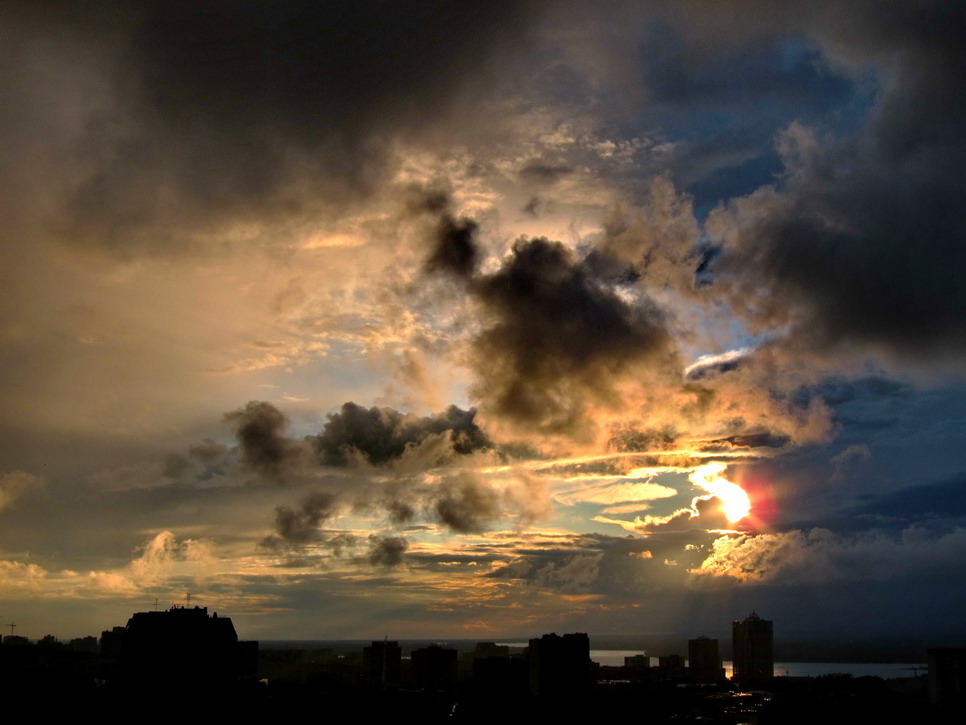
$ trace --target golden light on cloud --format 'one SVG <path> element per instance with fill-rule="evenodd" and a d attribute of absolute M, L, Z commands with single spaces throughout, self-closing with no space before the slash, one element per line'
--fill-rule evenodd
<path fill-rule="evenodd" d="M 703 489 L 720 500 L 726 517 L 732 523 L 739 521 L 744 518 L 750 513 L 751 505 L 748 495 L 740 486 L 720 476 L 727 466 L 723 462 L 714 462 L 698 467 L 690 474 L 689 479 L 693 484 Z"/>
<path fill-rule="evenodd" d="M 302 240 L 300 247 L 305 250 L 315 250 L 319 249 L 340 247 L 345 248 L 353 248 L 365 245 L 367 240 L 362 236 L 355 234 L 343 233 L 327 234 L 319 232 L 311 234 Z"/>

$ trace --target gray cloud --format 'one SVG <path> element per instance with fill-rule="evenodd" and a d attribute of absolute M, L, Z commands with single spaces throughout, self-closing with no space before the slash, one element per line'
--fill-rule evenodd
<path fill-rule="evenodd" d="M 88 102 L 69 108 L 50 103 L 52 112 L 80 118 L 82 131 L 62 138 L 57 225 L 64 239 L 104 245 L 123 254 L 191 249 L 194 231 L 208 230 L 229 218 L 300 217 L 316 206 L 322 197 L 345 202 L 369 192 L 383 177 L 393 138 L 421 136 L 489 90 L 490 59 L 511 57 L 531 14 L 529 2 L 498 2 L 485 7 L 426 0 L 399 5 L 376 2 L 292 2 L 279 9 L 252 0 L 173 3 L 146 0 L 120 6 L 104 3 L 8 3 L 7 12 L 18 37 L 9 55 L 19 74 L 44 82 L 34 55 L 43 51 L 49 64 L 73 73 L 81 67 L 93 92 Z M 9 113 L 12 130 L 27 133 L 28 112 Z"/>
<path fill-rule="evenodd" d="M 855 444 L 849 446 L 838 454 L 831 458 L 833 469 L 832 473 L 829 479 L 830 482 L 839 482 L 845 480 L 848 475 L 863 462 L 871 458 L 872 454 L 868 446 L 864 444 Z"/>
<path fill-rule="evenodd" d="M 431 436 L 449 436 L 452 452 L 463 455 L 490 448 L 491 444 L 484 432 L 474 423 L 475 411 L 450 406 L 440 414 L 422 417 L 404 414 L 394 409 L 373 407 L 368 409 L 351 402 L 346 402 L 338 413 L 330 414 L 322 432 L 308 438 L 323 464 L 337 466 L 347 465 L 354 455 L 360 455 L 368 462 L 377 465 L 400 459 L 407 450 L 425 441 Z"/>
<path fill-rule="evenodd" d="M 942 363 L 941 355 L 966 353 L 966 292 L 950 271 L 966 266 L 966 213 L 961 202 L 961 171 L 966 161 L 966 102 L 958 89 L 966 67 L 966 52 L 958 40 L 963 24 L 962 8 L 955 3 L 933 2 L 891 7 L 888 12 L 865 12 L 868 8 L 851 5 L 835 29 L 823 27 L 817 33 L 832 43 L 833 53 L 875 65 L 882 91 L 867 123 L 856 134 L 835 139 L 821 138 L 794 124 L 780 141 L 787 172 L 777 192 L 763 190 L 731 205 L 724 253 L 713 263 L 720 289 L 731 289 L 732 308 L 756 324 L 774 328 L 790 324 L 798 345 L 845 353 L 857 348 L 935 365 Z"/>
<path fill-rule="evenodd" d="M 456 218 L 445 212 L 439 219 L 434 241 L 435 243 L 426 262 L 427 272 L 445 272 L 460 277 L 470 277 L 474 272 L 479 261 L 479 252 L 475 244 L 474 239 L 478 226 L 473 220 L 466 218 Z"/>
<path fill-rule="evenodd" d="M 552 432 L 565 431 L 577 425 L 588 398 L 606 401 L 613 393 L 610 385 L 614 378 L 628 371 L 632 364 L 646 358 L 659 365 L 673 350 L 660 310 L 644 298 L 637 304 L 626 303 L 611 287 L 595 279 L 581 260 L 562 244 L 544 239 L 518 240 L 501 270 L 478 281 L 476 290 L 490 321 L 475 342 L 476 366 L 479 378 L 475 394 L 496 412 L 522 424 L 528 424 Z"/>
<path fill-rule="evenodd" d="M 815 528 L 808 531 L 795 530 L 772 534 L 747 535 L 719 539 L 701 567 L 701 573 L 753 583 L 766 582 L 784 585 L 845 580 L 887 580 L 941 568 L 950 577 L 963 570 L 963 556 L 966 552 L 966 529 L 958 527 L 939 533 L 920 526 L 909 526 L 898 536 L 876 531 L 847 536 L 839 535 L 827 529 Z"/>
<path fill-rule="evenodd" d="M 511 561 L 488 572 L 485 577 L 515 579 L 524 582 L 529 589 L 548 589 L 568 593 L 587 593 L 604 594 L 617 600 L 639 600 L 641 595 L 682 585 L 689 576 L 688 569 L 699 564 L 706 555 L 706 548 L 714 538 L 706 532 L 666 532 L 646 537 L 612 537 L 600 534 L 589 534 L 575 537 L 570 546 L 549 546 L 543 549 L 518 549 Z"/>
<path fill-rule="evenodd" d="M 165 456 L 162 467 L 162 474 L 169 478 L 178 479 L 186 474 L 190 473 L 199 480 L 208 480 L 215 477 L 225 475 L 229 470 L 234 459 L 231 448 L 207 438 L 199 443 L 189 446 L 186 454 L 178 453 L 172 453 Z"/>
<path fill-rule="evenodd" d="M 283 506 L 277 507 L 274 527 L 277 535 L 266 537 L 260 544 L 266 548 L 277 548 L 284 545 L 293 546 L 301 546 L 321 540 L 320 525 L 336 514 L 338 506 L 338 496 L 327 492 L 316 492 L 304 498 L 298 510 Z M 340 545 L 348 542 L 340 541 Z"/>
<path fill-rule="evenodd" d="M 409 545 L 406 539 L 401 537 L 383 537 L 374 535 L 370 537 L 370 548 L 368 560 L 371 565 L 391 568 L 398 566 L 403 563 Z"/>
<path fill-rule="evenodd" d="M 288 421 L 280 411 L 269 403 L 262 401 L 250 401 L 245 407 L 225 414 L 225 420 L 233 425 L 236 437 L 240 446 L 242 464 L 268 477 L 276 478 L 281 475 L 283 465 L 298 453 L 293 441 L 285 436 Z"/>
<path fill-rule="evenodd" d="M 484 311 L 484 329 L 475 339 L 473 361 L 478 380 L 473 392 L 483 407 L 513 422 L 548 432 L 572 432 L 580 423 L 588 401 L 614 402 L 612 381 L 643 360 L 659 367 L 675 354 L 662 312 L 640 290 L 632 303 L 617 294 L 619 284 L 635 280 L 631 274 L 603 280 L 598 271 L 610 268 L 601 261 L 610 257 L 597 251 L 581 258 L 561 243 L 542 238 L 517 240 L 501 268 L 492 274 L 471 275 L 478 252 L 473 223 L 463 219 L 456 228 L 444 213 L 427 262 L 428 271 L 446 272 L 467 280 L 468 288 Z"/>
<path fill-rule="evenodd" d="M 491 487 L 467 474 L 463 474 L 448 479 L 437 485 L 433 495 L 432 510 L 434 517 L 453 531 L 461 533 L 478 533 L 486 530 L 490 522 L 501 515 L 500 497 Z"/>

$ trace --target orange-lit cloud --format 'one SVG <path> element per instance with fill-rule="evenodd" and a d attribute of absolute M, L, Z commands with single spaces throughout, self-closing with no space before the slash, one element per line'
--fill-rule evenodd
<path fill-rule="evenodd" d="M 705 490 L 720 501 L 725 514 L 730 522 L 735 523 L 747 516 L 751 510 L 751 503 L 747 493 L 736 484 L 724 478 L 720 475 L 727 467 L 725 463 L 715 462 L 698 467 L 690 474 L 689 479 L 693 484 Z"/>

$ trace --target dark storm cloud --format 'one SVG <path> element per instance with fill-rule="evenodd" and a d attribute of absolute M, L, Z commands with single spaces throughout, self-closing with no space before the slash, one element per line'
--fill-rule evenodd
<path fill-rule="evenodd" d="M 482 533 L 498 527 L 498 523 L 511 518 L 517 527 L 525 527 L 549 517 L 552 510 L 547 482 L 543 478 L 517 470 L 511 480 L 495 485 L 487 481 L 484 475 L 463 470 L 440 477 L 402 475 L 379 487 L 373 495 L 359 499 L 356 504 L 356 511 L 368 515 L 374 511 L 385 514 L 388 524 L 395 528 L 405 526 L 417 520 L 436 522 L 453 533 Z M 419 527 L 408 526 L 406 530 L 415 530 Z"/>
<path fill-rule="evenodd" d="M 849 101 L 853 88 L 851 80 L 829 67 L 819 48 L 802 38 L 790 39 L 764 36 L 749 42 L 731 45 L 726 42 L 702 51 L 686 38 L 662 24 L 652 26 L 651 35 L 640 42 L 648 49 L 642 57 L 642 70 L 652 106 L 685 108 L 689 111 L 697 104 L 709 109 L 730 110 L 738 103 L 756 103 L 756 108 L 775 116 L 779 107 L 786 117 L 791 110 L 812 113 L 839 107 Z"/>
<path fill-rule="evenodd" d="M 298 509 L 282 506 L 277 506 L 274 527 L 277 535 L 266 537 L 260 544 L 266 548 L 278 548 L 282 546 L 301 546 L 319 541 L 321 537 L 320 525 L 337 513 L 338 503 L 338 496 L 327 492 L 317 492 L 305 497 Z"/>
<path fill-rule="evenodd" d="M 409 502 L 395 496 L 390 495 L 385 499 L 383 503 L 389 522 L 394 525 L 404 525 L 412 521 L 416 518 L 417 512 L 413 505 Z"/>
<path fill-rule="evenodd" d="M 406 539 L 401 537 L 384 537 L 374 535 L 370 537 L 370 549 L 368 557 L 369 563 L 374 566 L 391 567 L 398 566 L 403 563 L 409 545 Z"/>
<path fill-rule="evenodd" d="M 739 44 L 686 37 L 659 23 L 644 41 L 646 52 L 642 53 L 641 74 L 649 96 L 644 118 L 678 140 L 670 163 L 676 179 L 693 195 L 698 212 L 702 215 L 722 201 L 773 182 L 781 167 L 781 160 L 771 147 L 773 136 L 791 120 L 848 128 L 866 100 L 861 83 L 830 63 L 815 42 L 795 30 L 771 32 Z M 754 107 L 755 113 L 743 112 Z"/>
<path fill-rule="evenodd" d="M 309 438 L 321 461 L 327 465 L 346 466 L 355 454 L 360 454 L 371 464 L 384 464 L 402 457 L 408 448 L 416 446 L 431 436 L 449 435 L 453 452 L 463 455 L 490 448 L 492 444 L 474 421 L 475 410 L 463 410 L 455 406 L 450 406 L 440 414 L 422 417 L 404 414 L 391 408 L 374 407 L 367 409 L 352 402 L 346 402 L 339 413 L 330 414 L 322 432 Z"/>
<path fill-rule="evenodd" d="M 788 170 L 778 196 L 759 193 L 736 205 L 738 227 L 730 247 L 713 265 L 735 292 L 733 306 L 770 327 L 791 324 L 800 343 L 828 350 L 868 349 L 930 363 L 941 362 L 940 355 L 966 353 L 966 290 L 953 271 L 966 267 L 966 208 L 963 204 L 962 170 L 966 161 L 966 99 L 959 88 L 966 69 L 966 52 L 960 40 L 966 21 L 962 5 L 953 1 L 879 6 L 850 5 L 834 27 L 817 29 L 819 36 L 840 44 L 837 53 L 871 64 L 881 81 L 881 94 L 867 124 L 854 135 L 837 140 L 814 137 L 794 126 L 781 143 Z M 761 303 L 757 310 L 741 304 L 754 294 Z"/>
<path fill-rule="evenodd" d="M 839 378 L 831 378 L 824 381 L 814 389 L 828 404 L 837 406 L 856 401 L 880 401 L 887 400 L 899 403 L 910 398 L 915 391 L 908 381 L 882 376 L 874 375 L 850 380 Z"/>
<path fill-rule="evenodd" d="M 435 518 L 454 532 L 463 533 L 478 533 L 487 530 L 489 523 L 501 516 L 501 511 L 499 495 L 490 486 L 465 474 L 442 482 L 436 486 L 432 508 L 432 512 Z"/>
<path fill-rule="evenodd" d="M 674 357 L 674 347 L 661 310 L 637 287 L 633 298 L 620 296 L 619 290 L 638 281 L 640 274 L 608 252 L 590 247 L 580 255 L 561 243 L 544 238 L 518 238 L 497 272 L 473 274 L 481 253 L 476 222 L 466 219 L 454 220 L 449 210 L 450 202 L 445 194 L 423 193 L 427 200 L 418 210 L 439 214 L 439 225 L 429 239 L 430 248 L 425 267 L 427 272 L 445 273 L 462 282 L 483 309 L 484 327 L 473 341 L 473 362 L 478 379 L 474 392 L 481 405 L 516 424 L 535 427 L 546 433 L 575 432 L 590 401 L 616 403 L 613 382 L 643 361 L 659 367 Z"/>
<path fill-rule="evenodd" d="M 457 219 L 448 214 L 443 214 L 440 219 L 435 237 L 435 244 L 426 263 L 427 272 L 443 272 L 465 278 L 471 276 L 475 270 L 479 260 L 479 254 L 474 239 L 478 226 L 473 220 L 466 218 Z"/>
<path fill-rule="evenodd" d="M 670 531 L 645 537 L 613 537 L 600 534 L 588 534 L 576 537 L 571 546 L 518 551 L 513 560 L 482 575 L 489 578 L 522 580 L 530 587 L 552 589 L 567 593 L 587 592 L 637 600 L 645 593 L 681 585 L 688 576 L 688 569 L 698 565 L 705 555 L 705 548 L 713 537 L 705 532 Z"/>
<path fill-rule="evenodd" d="M 404 199 L 408 211 L 415 216 L 422 214 L 437 218 L 435 225 L 428 234 L 429 254 L 424 264 L 425 271 L 430 274 L 443 273 L 460 279 L 469 278 L 475 271 L 481 255 L 477 241 L 479 226 L 476 221 L 466 217 L 458 217 L 454 214 L 452 197 L 448 189 L 413 186 L 407 190 Z"/>
<path fill-rule="evenodd" d="M 672 341 L 664 325 L 663 314 L 646 297 L 630 303 L 618 295 L 615 288 L 598 280 L 583 261 L 561 243 L 539 238 L 518 240 L 499 271 L 475 280 L 474 291 L 486 311 L 488 323 L 474 343 L 478 381 L 476 394 L 493 411 L 517 423 L 530 425 L 547 432 L 563 432 L 575 428 L 589 400 L 613 402 L 612 381 L 643 360 L 659 365 L 672 355 Z"/>
<path fill-rule="evenodd" d="M 270 477 L 278 477 L 285 462 L 297 453 L 293 441 L 284 435 L 288 422 L 285 416 L 276 408 L 269 403 L 262 401 L 250 401 L 245 407 L 226 414 L 224 419 L 233 425 L 235 434 L 241 449 L 241 459 L 244 465 L 261 474 Z"/>
<path fill-rule="evenodd" d="M 64 112 L 86 114 L 88 131 L 65 152 L 70 190 L 57 224 L 64 235 L 131 251 L 137 241 L 154 244 L 158 236 L 172 247 L 185 244 L 182 230 L 208 227 L 230 214 L 304 213 L 306 183 L 334 198 L 363 193 L 382 176 L 388 143 L 396 136 L 419 136 L 469 98 L 486 91 L 491 57 L 511 55 L 528 23 L 529 3 L 499 2 L 481 6 L 432 0 L 401 3 L 298 0 L 277 5 L 250 0 L 204 0 L 189 3 L 145 0 L 138 3 L 82 3 L 48 3 L 42 11 L 14 2 L 11 12 L 25 45 L 67 39 L 70 43 L 51 43 L 44 50 L 53 61 L 88 67 L 105 92 L 84 108 Z M 31 51 L 16 57 L 28 75 Z M 89 46 L 85 52 L 67 51 L 74 45 Z"/>
<path fill-rule="evenodd" d="M 880 526 L 887 524 L 894 529 L 915 524 L 934 523 L 944 524 L 957 523 L 961 526 L 966 517 L 966 473 L 962 473 L 950 479 L 914 486 L 880 496 L 856 506 L 849 513 Z"/>

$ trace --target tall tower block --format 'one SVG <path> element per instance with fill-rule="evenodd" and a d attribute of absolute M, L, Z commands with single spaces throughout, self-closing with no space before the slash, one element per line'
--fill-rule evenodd
<path fill-rule="evenodd" d="M 761 618 L 754 611 L 742 621 L 734 621 L 732 629 L 733 641 L 733 680 L 743 687 L 750 687 L 766 685 L 772 680 L 774 668 L 773 647 L 773 622 Z"/>
<path fill-rule="evenodd" d="M 699 684 L 715 684 L 724 679 L 724 672 L 719 654 L 718 640 L 702 636 L 695 639 L 691 639 L 688 644 L 689 660 L 689 668 L 692 679 Z"/>

